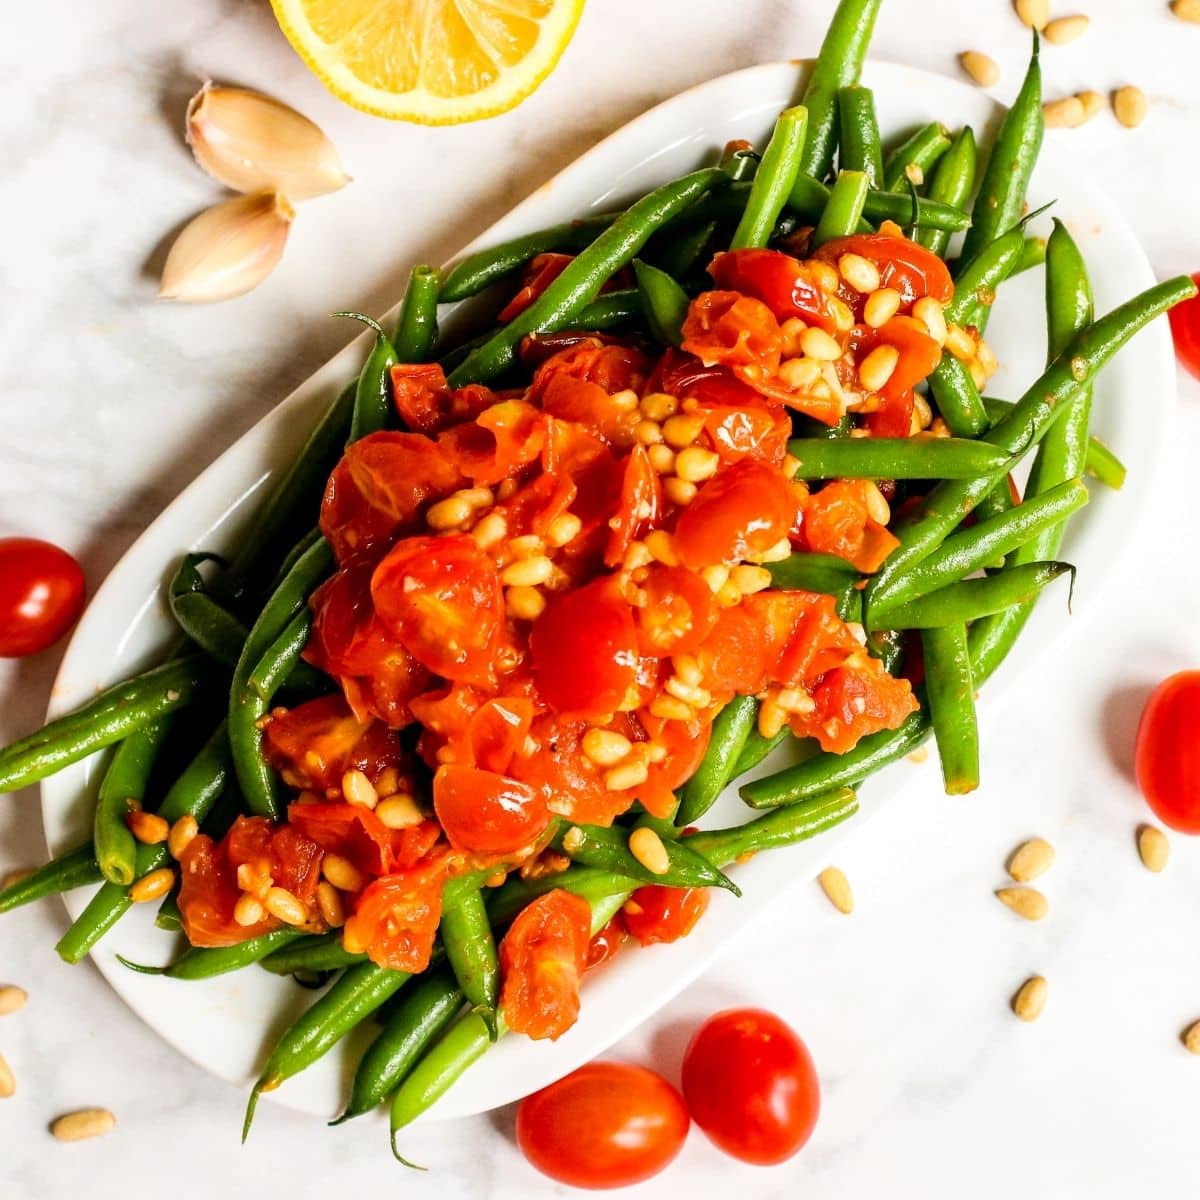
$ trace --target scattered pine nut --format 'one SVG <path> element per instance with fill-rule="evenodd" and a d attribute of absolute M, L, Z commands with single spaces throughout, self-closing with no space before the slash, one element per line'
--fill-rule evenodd
<path fill-rule="evenodd" d="M 1091 120 L 1107 107 L 1104 95 L 1094 90 L 1086 90 L 1079 93 L 1077 97 L 1080 101 L 1083 107 L 1085 123 Z"/>
<path fill-rule="evenodd" d="M 1039 31 L 1044 30 L 1049 21 L 1049 0 L 1015 0 L 1014 5 L 1016 14 L 1023 24 Z"/>
<path fill-rule="evenodd" d="M 34 874 L 36 869 L 31 867 L 15 869 L 7 873 L 0 882 L 0 891 L 5 890 L 28 878 Z"/>
<path fill-rule="evenodd" d="M 1000 81 L 1001 73 L 999 66 L 993 58 L 986 54 L 979 51 L 969 50 L 961 53 L 959 57 L 960 64 L 965 72 L 980 86 L 986 88 L 993 87 Z"/>
<path fill-rule="evenodd" d="M 1090 24 L 1090 18 L 1081 14 L 1056 19 L 1047 23 L 1044 30 L 1044 38 L 1053 44 L 1062 45 L 1074 41 L 1086 32 Z"/>
<path fill-rule="evenodd" d="M 995 892 L 996 897 L 1017 915 L 1028 921 L 1039 921 L 1047 915 L 1048 903 L 1045 896 L 1039 891 L 1031 887 L 1021 886 L 1001 888 Z"/>
<path fill-rule="evenodd" d="M 1136 128 L 1145 120 L 1148 110 L 1148 102 L 1145 94 L 1138 86 L 1128 85 L 1117 90 L 1113 95 L 1112 101 L 1114 113 L 1122 125 L 1131 129 Z"/>
<path fill-rule="evenodd" d="M 1083 124 L 1086 118 L 1084 105 L 1078 96 L 1069 96 L 1061 99 L 1047 102 L 1043 105 L 1046 128 L 1075 128 Z"/>
<path fill-rule="evenodd" d="M 670 869 L 670 862 L 666 848 L 657 832 L 650 827 L 638 827 L 629 834 L 628 847 L 634 858 L 651 873 L 657 875 L 665 874 Z"/>
<path fill-rule="evenodd" d="M 1200 0 L 1172 0 L 1171 10 L 1178 19 L 1191 23 L 1200 24 Z"/>
<path fill-rule="evenodd" d="M 1193 1054 L 1200 1055 L 1200 1021 L 1195 1021 L 1184 1033 L 1182 1039 L 1184 1045 L 1188 1052 Z"/>
<path fill-rule="evenodd" d="M 827 898 L 840 913 L 847 915 L 853 913 L 854 903 L 852 890 L 846 875 L 837 867 L 828 867 L 819 874 L 818 881 Z"/>
<path fill-rule="evenodd" d="M 1012 999 L 1012 1010 L 1021 1021 L 1032 1022 L 1040 1016 L 1045 1006 L 1048 990 L 1048 984 L 1044 977 L 1035 975 L 1022 984 Z"/>
<path fill-rule="evenodd" d="M 1137 832 L 1137 843 L 1139 855 L 1144 866 L 1151 872 L 1160 873 L 1166 868 L 1169 854 L 1169 843 L 1165 834 L 1155 826 L 1141 825 Z"/>
<path fill-rule="evenodd" d="M 14 985 L 0 986 L 0 1015 L 9 1015 L 16 1012 L 25 1006 L 28 996 L 25 990 Z"/>
<path fill-rule="evenodd" d="M 1055 862 L 1055 852 L 1052 846 L 1042 838 L 1038 837 L 1028 840 L 1017 847 L 1010 857 L 1007 868 L 1011 878 L 1020 883 L 1027 883 L 1045 873 Z"/>
<path fill-rule="evenodd" d="M 69 1142 L 87 1139 L 107 1134 L 115 1127 L 116 1118 L 109 1110 L 101 1108 L 87 1108 L 61 1116 L 52 1123 L 50 1129 L 52 1134 L 57 1140 Z"/>
<path fill-rule="evenodd" d="M 0 1098 L 10 1098 L 15 1094 L 16 1088 L 15 1077 L 6 1059 L 0 1053 Z"/>

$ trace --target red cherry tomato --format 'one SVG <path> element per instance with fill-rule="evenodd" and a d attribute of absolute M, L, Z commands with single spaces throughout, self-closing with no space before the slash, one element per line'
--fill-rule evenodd
<path fill-rule="evenodd" d="M 1200 835 L 1200 671 L 1184 671 L 1171 676 L 1157 687 L 1144 709 L 1137 734 L 1135 756 L 1137 781 L 1149 806 L 1164 823 L 1181 832 Z"/>
<path fill-rule="evenodd" d="M 484 855 L 503 855 L 517 852 L 530 846 L 549 824 L 550 815 L 543 798 L 528 785 L 495 773 L 473 767 L 448 765 L 439 768 L 434 778 L 433 795 L 436 813 L 449 841 L 457 849 Z"/>
<path fill-rule="evenodd" d="M 780 251 L 761 249 L 742 249 L 718 254 L 709 266 L 709 272 L 720 289 L 746 294 L 764 302 L 780 322 L 797 316 L 832 333 L 835 326 L 827 301 L 808 269 L 795 258 Z"/>
<path fill-rule="evenodd" d="M 640 647 L 645 654 L 659 658 L 695 650 L 709 634 L 717 621 L 718 611 L 711 589 L 697 573 L 678 567 L 653 566 L 644 584 L 647 600 L 644 606 L 636 610 Z"/>
<path fill-rule="evenodd" d="M 944 304 L 948 303 L 954 296 L 954 285 L 945 263 L 929 250 L 905 238 L 882 234 L 862 234 L 830 240 L 817 250 L 814 257 L 835 265 L 843 254 L 854 253 L 868 259 L 879 268 L 882 286 L 900 291 L 905 304 L 929 295 Z"/>
<path fill-rule="evenodd" d="M 441 915 L 442 893 L 448 864 L 444 856 L 423 863 L 409 870 L 383 876 L 371 882 L 356 900 L 354 912 L 343 928 L 343 946 L 350 953 L 367 953 L 373 962 L 384 968 L 416 974 L 428 968 Z"/>
<path fill-rule="evenodd" d="M 1177 355 L 1182 365 L 1194 376 L 1200 379 L 1200 297 L 1194 297 L 1174 306 L 1168 314 Z M 1200 285 L 1200 271 L 1191 277 Z"/>
<path fill-rule="evenodd" d="M 721 1150 L 746 1162 L 762 1165 L 781 1163 L 801 1149 L 813 1131 L 820 1109 L 819 1085 L 813 1062 L 803 1042 L 783 1020 L 766 1010 L 749 1008 L 723 1011 L 708 1019 L 693 1037 L 685 1053 L 682 1068 L 682 1088 L 693 1120 Z"/>
<path fill-rule="evenodd" d="M 66 552 L 48 542 L 30 538 L 0 538 L 0 657 L 22 657 L 36 653 L 50 646 L 77 620 L 84 606 L 84 578 L 79 564 Z"/>
<path fill-rule="evenodd" d="M 671 943 L 688 935 L 707 909 L 709 902 L 709 890 L 704 888 L 675 888 L 649 884 L 634 891 L 623 912 L 624 922 L 629 933 L 643 946 L 660 943 Z"/>
<path fill-rule="evenodd" d="M 517 1111 L 516 1134 L 521 1151 L 533 1166 L 556 1181 L 576 1187 L 595 1189 L 626 1187 L 649 1178 L 663 1170 L 681 1151 L 690 1125 L 687 1109 L 678 1091 L 659 1075 L 641 1066 L 612 1062 L 591 1062 L 522 1101 Z"/>

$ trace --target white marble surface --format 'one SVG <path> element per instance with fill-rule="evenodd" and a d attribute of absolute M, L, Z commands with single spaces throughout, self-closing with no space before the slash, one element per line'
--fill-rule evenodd
<path fill-rule="evenodd" d="M 57 539 L 81 556 L 92 588 L 167 499 L 348 337 L 329 309 L 386 307 L 411 260 L 444 257 L 602 134 L 676 90 L 735 67 L 814 51 L 833 0 L 593 0 L 557 74 L 517 112 L 486 124 L 438 131 L 388 125 L 339 106 L 305 71 L 276 32 L 265 3 L 212 0 L 169 6 L 116 0 L 104 5 L 31 7 L 0 44 L 3 258 L 0 531 Z M 840 858 L 859 899 L 853 918 L 837 917 L 815 889 L 755 925 L 719 967 L 616 1050 L 674 1074 L 689 1027 L 718 1006 L 755 1002 L 783 1012 L 807 1038 L 824 1081 L 824 1115 L 806 1152 L 781 1169 L 751 1170 L 719 1155 L 695 1132 L 672 1172 L 630 1194 L 854 1197 L 1194 1197 L 1200 1184 L 1200 1064 L 1182 1051 L 1177 1033 L 1200 1014 L 1200 960 L 1194 939 L 1200 848 L 1175 837 L 1168 873 L 1152 878 L 1138 864 L 1131 837 L 1143 810 L 1128 775 L 1131 735 L 1148 684 L 1200 658 L 1200 564 L 1180 546 L 1194 542 L 1195 468 L 1162 480 L 1154 516 L 1087 636 L 1031 679 L 1023 698 L 985 721 L 984 788 L 966 800 L 941 797 L 934 778 L 867 828 Z M 384 1126 L 368 1121 L 334 1131 L 264 1104 L 248 1147 L 237 1146 L 242 1097 L 178 1057 L 142 1026 L 88 966 L 68 970 L 53 954 L 64 911 L 49 901 L 0 924 L 0 977 L 29 989 L 29 1007 L 0 1021 L 0 1048 L 18 1075 L 18 1095 L 0 1104 L 0 1198 L 122 1197 L 158 1185 L 181 1199 L 271 1191 L 294 1196 L 389 1187 L 455 1199 L 564 1194 L 526 1168 L 511 1140 L 512 1112 L 414 1132 L 407 1150 L 433 1172 L 407 1176 L 387 1158 Z M 222 306 L 186 309 L 155 305 L 153 279 L 171 231 L 220 193 L 191 163 L 178 134 L 182 107 L 196 79 L 208 75 L 267 89 L 296 104 L 330 131 L 357 182 L 340 194 L 303 206 L 282 269 L 255 294 Z M 1139 81 L 1152 96 L 1148 123 L 1130 134 L 1105 117 L 1069 137 L 1126 210 L 1161 275 L 1200 266 L 1200 228 L 1192 217 L 1200 170 L 1191 152 L 1200 118 L 1199 31 L 1172 21 L 1163 2 L 1089 0 L 1093 28 L 1082 42 L 1044 53 L 1049 93 Z M 958 49 L 988 48 L 1006 67 L 1000 95 L 1015 89 L 1026 42 L 1005 0 L 939 5 L 935 24 L 922 0 L 888 0 L 875 43 L 877 56 L 953 73 Z M 1019 923 L 991 898 L 1010 847 L 1035 832 L 1057 844 L 1060 862 L 1045 882 L 1052 915 L 1038 927 Z M 0 739 L 35 725 L 57 661 L 55 653 L 0 667 Z M 40 823 L 32 794 L 0 803 L 0 872 L 41 858 Z M 95 1103 L 118 1113 L 118 1130 L 104 1141 L 60 1147 L 45 1130 L 57 1113 Z M 1006 1009 L 1010 992 L 1034 970 L 1050 979 L 1050 1004 L 1036 1026 L 1020 1026 Z M 1176 452 L 1200 446 L 1200 387 L 1182 384 Z"/>

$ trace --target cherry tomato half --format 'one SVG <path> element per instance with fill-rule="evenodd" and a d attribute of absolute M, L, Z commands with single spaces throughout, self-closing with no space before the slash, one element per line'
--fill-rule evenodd
<path fill-rule="evenodd" d="M 68 553 L 48 542 L 30 538 L 13 537 L 0 539 L 0 657 L 24 657 L 45 649 L 61 637 L 80 615 L 84 602 L 84 578 L 79 564 Z"/>
<path fill-rule="evenodd" d="M 530 1164 L 553 1179 L 575 1187 L 596 1189 L 624 1187 L 643 1181 L 662 1171 L 682 1149 L 690 1124 L 683 1098 L 669 1082 L 651 1070 L 627 1063 L 591 1062 L 522 1101 L 517 1112 L 516 1133 L 519 1146 Z"/>
<path fill-rule="evenodd" d="M 783 1162 L 802 1148 L 815 1126 L 820 1106 L 819 1085 L 813 1062 L 803 1042 L 781 1018 L 762 1009 L 747 1008 L 722 1011 L 705 1022 L 689 1042 L 682 1065 L 683 1092 L 693 1119 L 717 1146 L 730 1155 L 750 1163 L 766 1165 Z"/>
<path fill-rule="evenodd" d="M 456 849 L 487 855 L 511 854 L 530 846 L 548 825 L 550 817 L 543 798 L 528 785 L 492 772 L 468 766 L 443 765 L 435 774 L 433 786 L 434 807 L 448 839 Z"/>
<path fill-rule="evenodd" d="M 1145 707 L 1137 733 L 1135 755 L 1137 781 L 1149 806 L 1164 823 L 1181 832 L 1200 835 L 1200 671 L 1184 671 L 1171 676 L 1157 687 Z"/>
<path fill-rule="evenodd" d="M 1168 314 L 1177 356 L 1182 365 L 1195 377 L 1200 378 L 1200 297 L 1194 297 L 1174 306 Z M 1200 285 L 1200 271 L 1191 277 Z"/>

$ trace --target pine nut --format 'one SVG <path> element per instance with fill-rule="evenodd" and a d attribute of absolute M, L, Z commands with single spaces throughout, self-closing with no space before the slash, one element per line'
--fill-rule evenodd
<path fill-rule="evenodd" d="M 927 400 L 919 394 L 914 395 L 913 429 L 914 433 L 923 431 L 928 428 L 932 420 L 932 410 Z"/>
<path fill-rule="evenodd" d="M 636 392 L 631 389 L 623 389 L 609 396 L 610 403 L 619 411 L 630 412 L 638 407 L 639 399 Z"/>
<path fill-rule="evenodd" d="M 896 315 L 902 303 L 902 296 L 897 290 L 889 288 L 881 288 L 870 295 L 864 305 L 864 321 L 870 328 L 880 328 Z"/>
<path fill-rule="evenodd" d="M 670 394 L 660 393 L 651 393 L 643 397 L 640 403 L 640 410 L 643 416 L 660 423 L 676 413 L 678 409 L 678 399 Z"/>
<path fill-rule="evenodd" d="M 702 568 L 700 572 L 701 577 L 714 595 L 720 592 L 723 586 L 729 581 L 731 574 L 731 568 L 722 564 L 717 564 Z"/>
<path fill-rule="evenodd" d="M 1200 1055 L 1200 1020 L 1190 1026 L 1185 1032 L 1183 1036 L 1183 1044 L 1189 1053 Z"/>
<path fill-rule="evenodd" d="M 342 856 L 332 853 L 326 853 L 322 859 L 321 872 L 327 881 L 339 890 L 353 893 L 362 890 L 365 881 L 361 873 L 354 864 Z"/>
<path fill-rule="evenodd" d="M 510 564 L 500 572 L 500 582 L 506 586 L 534 587 L 546 583 L 554 572 L 553 560 L 543 555 L 516 561 Z"/>
<path fill-rule="evenodd" d="M 61 1116 L 52 1123 L 50 1129 L 53 1136 L 59 1141 L 70 1142 L 82 1140 L 104 1135 L 112 1131 L 116 1123 L 116 1118 L 109 1110 L 101 1108 L 87 1108 Z"/>
<path fill-rule="evenodd" d="M 720 464 L 719 456 L 713 451 L 693 445 L 679 451 L 676 458 L 675 473 L 680 479 L 693 484 L 704 481 L 715 475 Z"/>
<path fill-rule="evenodd" d="M 672 476 L 663 481 L 664 496 L 673 504 L 680 507 L 685 507 L 694 500 L 698 492 L 697 484 Z"/>
<path fill-rule="evenodd" d="M 648 534 L 644 540 L 645 546 L 655 561 L 667 566 L 678 566 L 679 562 L 671 534 L 664 530 L 656 530 Z"/>
<path fill-rule="evenodd" d="M 345 924 L 346 916 L 343 902 L 339 891 L 332 885 L 326 881 L 321 881 L 317 887 L 316 894 L 319 910 L 326 925 L 331 928 L 340 928 Z"/>
<path fill-rule="evenodd" d="M 635 541 L 628 546 L 622 564 L 622 571 L 632 572 L 647 566 L 654 561 L 652 556 L 643 542 Z"/>
<path fill-rule="evenodd" d="M 598 766 L 606 767 L 615 765 L 628 757 L 632 749 L 632 744 L 626 737 L 614 731 L 594 727 L 589 729 L 582 739 L 581 746 L 586 757 Z"/>
<path fill-rule="evenodd" d="M 1019 886 L 998 889 L 995 894 L 998 899 L 1016 914 L 1026 920 L 1039 921 L 1047 915 L 1048 903 L 1044 895 L 1033 887 Z"/>
<path fill-rule="evenodd" d="M 659 695 L 652 700 L 649 706 L 649 710 L 652 715 L 664 720 L 691 720 L 695 715 L 694 710 L 683 701 L 669 695 Z"/>
<path fill-rule="evenodd" d="M 792 555 L 791 543 L 787 538 L 783 538 L 763 552 L 755 557 L 757 562 L 764 563 L 784 561 Z"/>
<path fill-rule="evenodd" d="M 1052 867 L 1056 858 L 1054 848 L 1045 840 L 1038 836 L 1023 843 L 1015 849 L 1010 857 L 1007 867 L 1008 872 L 1013 879 L 1020 883 L 1028 883 L 1042 875 Z"/>
<path fill-rule="evenodd" d="M 16 1093 L 16 1082 L 14 1074 L 6 1059 L 0 1053 L 0 1098 L 10 1098 Z"/>
<path fill-rule="evenodd" d="M 675 675 L 690 687 L 699 687 L 703 682 L 703 673 L 697 659 L 687 654 L 681 654 L 673 657 L 671 661 Z"/>
<path fill-rule="evenodd" d="M 664 684 L 664 690 L 671 695 L 696 708 L 706 707 L 711 701 L 711 695 L 706 689 L 692 685 L 686 683 L 677 676 L 673 676 Z"/>
<path fill-rule="evenodd" d="M 136 840 L 146 845 L 157 845 L 167 840 L 170 832 L 170 827 L 167 821 L 157 814 L 136 810 L 127 816 L 127 825 Z"/>
<path fill-rule="evenodd" d="M 1113 96 L 1113 110 L 1120 123 L 1127 128 L 1137 128 L 1145 119 L 1148 112 L 1148 102 L 1145 94 L 1139 87 L 1128 85 L 1117 90 Z"/>
<path fill-rule="evenodd" d="M 1171 10 L 1176 17 L 1186 22 L 1200 24 L 1200 0 L 1172 0 Z"/>
<path fill-rule="evenodd" d="M 235 923 L 243 927 L 249 927 L 257 924 L 265 918 L 265 911 L 259 899 L 246 891 L 236 901 L 233 914 Z"/>
<path fill-rule="evenodd" d="M 432 504 L 426 512 L 425 518 L 428 527 L 436 531 L 445 531 L 457 528 L 465 524 L 472 517 L 473 510 L 470 504 L 459 493 Z"/>
<path fill-rule="evenodd" d="M 636 441 L 644 446 L 656 444 L 663 441 L 663 428 L 659 423 L 648 419 L 642 419 L 634 426 L 634 436 Z"/>
<path fill-rule="evenodd" d="M 671 417 L 663 423 L 662 433 L 667 444 L 677 449 L 681 449 L 691 446 L 699 436 L 704 427 L 705 419 L 701 414 L 680 414 Z"/>
<path fill-rule="evenodd" d="M 976 350 L 976 360 L 989 377 L 995 373 L 999 366 L 999 362 L 989 344 L 981 337 L 978 342 Z"/>
<path fill-rule="evenodd" d="M 401 787 L 401 778 L 396 768 L 389 766 L 382 771 L 375 782 L 377 796 L 382 799 L 399 791 Z"/>
<path fill-rule="evenodd" d="M 880 345 L 866 356 L 860 365 L 858 374 L 860 383 L 869 392 L 877 393 L 887 384 L 899 362 L 899 351 L 894 346 Z"/>
<path fill-rule="evenodd" d="M 844 873 L 836 867 L 828 867 L 819 874 L 818 881 L 826 896 L 837 911 L 845 915 L 852 913 L 854 906 L 852 889 Z"/>
<path fill-rule="evenodd" d="M 474 527 L 470 535 L 480 548 L 486 549 L 496 544 L 505 538 L 507 534 L 507 522 L 503 513 L 492 511 L 483 516 Z"/>
<path fill-rule="evenodd" d="M 362 770 L 352 769 L 345 772 L 341 781 L 341 787 L 344 798 L 348 803 L 374 810 L 378 802 L 378 796 L 376 790 Z"/>
<path fill-rule="evenodd" d="M 821 365 L 816 360 L 795 357 L 783 360 L 777 373 L 781 381 L 789 388 L 795 391 L 807 391 L 821 378 Z"/>
<path fill-rule="evenodd" d="M 719 607 L 727 608 L 736 606 L 741 602 L 742 594 L 732 582 L 727 582 L 716 595 L 716 600 Z"/>
<path fill-rule="evenodd" d="M 757 729 L 762 738 L 771 739 L 778 735 L 786 724 L 788 715 L 772 697 L 768 696 L 760 704 L 757 719 Z"/>
<path fill-rule="evenodd" d="M 622 791 L 637 787 L 645 783 L 648 776 L 648 768 L 646 764 L 641 762 L 631 762 L 610 769 L 604 776 L 604 785 L 607 790 L 614 791 Z"/>
<path fill-rule="evenodd" d="M 945 345 L 952 355 L 965 363 L 969 362 L 976 354 L 976 341 L 966 329 L 959 325 L 953 324 L 948 327 Z"/>
<path fill-rule="evenodd" d="M 1169 855 L 1169 843 L 1165 834 L 1159 828 L 1149 825 L 1142 825 L 1137 831 L 1137 842 L 1140 858 L 1145 867 L 1152 872 L 1161 873 L 1166 867 Z"/>
<path fill-rule="evenodd" d="M 512 538 L 509 542 L 507 547 L 513 559 L 523 560 L 543 554 L 545 550 L 545 545 L 542 539 L 533 533 Z"/>
<path fill-rule="evenodd" d="M 1107 107 L 1104 96 L 1100 92 L 1093 90 L 1085 90 L 1078 93 L 1078 97 L 1083 107 L 1085 123 L 1091 120 Z"/>
<path fill-rule="evenodd" d="M 851 253 L 841 255 L 838 261 L 838 269 L 843 279 L 859 293 L 867 294 L 875 292 L 880 286 L 880 273 L 875 264 L 863 256 Z"/>
<path fill-rule="evenodd" d="M 1042 976 L 1032 976 L 1019 988 L 1012 1001 L 1013 1012 L 1021 1021 L 1031 1022 L 1037 1019 L 1044 1009 L 1048 991 L 1047 981 Z"/>
<path fill-rule="evenodd" d="M 1084 124 L 1085 112 L 1083 104 L 1079 97 L 1074 95 L 1047 102 L 1043 106 L 1045 124 L 1047 128 L 1074 128 Z"/>
<path fill-rule="evenodd" d="M 541 615 L 546 605 L 545 596 L 534 587 L 519 586 L 508 588 L 505 592 L 506 611 L 515 619 L 532 621 Z"/>
<path fill-rule="evenodd" d="M 171 856 L 177 860 L 181 858 L 188 847 L 199 831 L 199 826 L 195 817 L 188 813 L 178 819 L 171 827 L 168 837 L 168 849 Z"/>
<path fill-rule="evenodd" d="M 912 315 L 923 324 L 931 337 L 940 345 L 945 345 L 949 332 L 942 305 L 935 299 L 931 297 L 923 297 L 913 305 Z"/>
<path fill-rule="evenodd" d="M 670 869 L 670 860 L 665 846 L 657 831 L 647 827 L 633 829 L 629 836 L 628 847 L 634 858 L 652 874 L 663 875 Z"/>
<path fill-rule="evenodd" d="M 832 295 L 836 294 L 840 281 L 836 270 L 829 264 L 822 261 L 818 261 L 807 264 L 810 268 L 813 280 L 821 290 Z"/>
<path fill-rule="evenodd" d="M 770 587 L 772 582 L 772 576 L 766 568 L 757 565 L 744 564 L 734 567 L 730 573 L 729 579 L 738 589 L 742 595 L 750 595 L 755 594 Z"/>
<path fill-rule="evenodd" d="M 393 830 L 399 830 L 416 826 L 425 821 L 425 816 L 412 796 L 401 793 L 380 802 L 375 813 L 386 827 Z"/>
<path fill-rule="evenodd" d="M 973 358 L 968 365 L 968 372 L 977 389 L 982 390 L 985 386 L 989 377 L 988 373 L 977 357 Z"/>
<path fill-rule="evenodd" d="M 1014 5 L 1017 16 L 1023 24 L 1040 32 L 1044 30 L 1049 20 L 1049 0 L 1016 0 Z"/>
<path fill-rule="evenodd" d="M 821 329 L 813 327 L 806 330 L 801 339 L 801 347 L 805 355 L 820 362 L 835 361 L 841 357 L 843 352 L 841 346 L 833 336 Z"/>
<path fill-rule="evenodd" d="M 585 837 L 582 830 L 575 826 L 571 826 L 563 836 L 562 843 L 563 850 L 569 854 L 574 854 L 581 848 L 584 843 Z"/>
<path fill-rule="evenodd" d="M 13 1014 L 22 1008 L 27 1002 L 28 996 L 25 990 L 14 985 L 7 985 L 0 988 L 0 1016 Z"/>
<path fill-rule="evenodd" d="M 558 548 L 566 545 L 577 537 L 582 528 L 582 520 L 576 515 L 569 512 L 563 512 L 553 519 L 547 529 L 547 541 L 549 545 Z"/>
<path fill-rule="evenodd" d="M 238 886 L 244 891 L 262 899 L 272 884 L 272 878 L 265 870 L 263 864 L 247 862 L 239 865 L 236 874 Z"/>
<path fill-rule="evenodd" d="M 802 688 L 794 687 L 782 688 L 777 694 L 776 701 L 783 710 L 790 715 L 809 713 L 815 711 L 815 702 L 810 694 Z"/>
<path fill-rule="evenodd" d="M 1056 45 L 1064 45 L 1077 39 L 1086 32 L 1090 24 L 1090 19 L 1085 15 L 1074 15 L 1069 17 L 1058 18 L 1047 23 L 1043 32 L 1045 39 L 1049 42 Z"/>
<path fill-rule="evenodd" d="M 150 872 L 134 883 L 128 890 L 128 898 L 134 903 L 142 903 L 157 899 L 169 892 L 174 885 L 175 873 L 173 869 L 165 867 Z"/>
<path fill-rule="evenodd" d="M 791 317 L 781 323 L 780 330 L 782 337 L 783 349 L 788 356 L 799 354 L 799 339 L 808 324 L 798 317 Z"/>
<path fill-rule="evenodd" d="M 306 909 L 296 896 L 286 889 L 275 886 L 268 891 L 264 905 L 268 913 L 286 924 L 296 926 L 306 923 L 308 916 Z"/>
<path fill-rule="evenodd" d="M 674 471 L 675 452 L 663 442 L 649 447 L 647 451 L 648 460 L 657 474 L 662 475 L 669 475 Z"/>
<path fill-rule="evenodd" d="M 959 61 L 965 72 L 980 86 L 986 88 L 993 87 L 999 82 L 1001 75 L 1000 69 L 995 60 L 988 55 L 978 51 L 969 50 L 960 54 Z"/>

